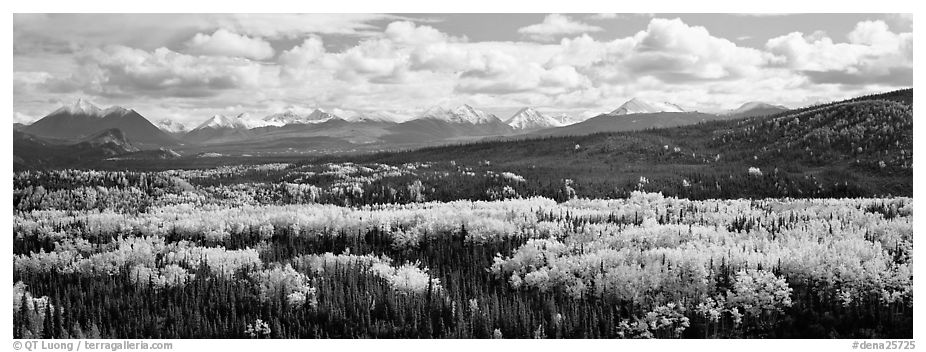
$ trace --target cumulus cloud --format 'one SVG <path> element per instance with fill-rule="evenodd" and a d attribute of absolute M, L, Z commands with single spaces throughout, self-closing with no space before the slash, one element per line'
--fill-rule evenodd
<path fill-rule="evenodd" d="M 679 19 L 656 19 L 650 20 L 646 30 L 640 32 L 634 36 L 635 41 L 634 52 L 625 62 L 628 69 L 645 74 L 649 74 L 667 81 L 740 78 L 756 71 L 760 66 L 765 64 L 767 59 L 759 50 L 739 46 L 726 39 L 712 36 L 705 27 L 689 26 Z"/>
<path fill-rule="evenodd" d="M 389 82 L 402 77 L 405 70 L 405 57 L 390 40 L 376 39 L 363 41 L 358 45 L 340 53 L 330 55 L 325 58 L 324 65 L 334 70 L 335 75 L 342 80 L 374 79 L 383 82 Z"/>
<path fill-rule="evenodd" d="M 80 61 L 88 71 L 95 72 L 95 76 L 76 78 L 85 80 L 83 86 L 100 94 L 122 95 L 127 94 L 162 96 L 195 97 L 212 96 L 224 90 L 258 87 L 262 77 L 261 66 L 248 60 L 236 58 L 186 55 L 163 48 L 156 49 L 152 52 L 121 46 L 108 46 L 103 48 L 91 50 L 81 55 Z"/>
<path fill-rule="evenodd" d="M 314 38 L 306 39 L 302 44 L 282 53 L 278 61 L 283 65 L 282 73 L 295 77 L 306 77 L 308 73 L 319 74 L 318 68 L 325 69 L 336 78 L 345 81 L 355 82 L 363 80 L 374 83 L 386 83 L 391 84 L 405 82 L 411 70 L 425 70 L 444 71 L 462 65 L 459 61 L 465 61 L 468 54 L 462 49 L 454 45 L 465 40 L 452 37 L 429 26 L 416 24 L 409 21 L 395 21 L 387 25 L 380 37 L 362 40 L 356 45 L 339 52 L 326 52 L 320 39 Z"/>
<path fill-rule="evenodd" d="M 408 21 L 397 21 L 389 24 L 386 28 L 384 33 L 391 41 L 400 45 L 414 45 L 412 46 L 443 42 L 448 40 L 449 36 L 432 27 L 424 25 L 419 26 L 412 22 Z"/>
<path fill-rule="evenodd" d="M 537 62 L 524 62 L 508 54 L 496 52 L 488 52 L 484 54 L 482 66 L 462 72 L 455 88 L 456 92 L 471 93 L 505 94 L 532 91 L 554 94 L 564 92 L 588 84 L 588 79 L 576 71 L 575 67 L 567 66 L 558 66 L 547 68 Z"/>
<path fill-rule="evenodd" d="M 883 21 L 862 21 L 847 35 L 849 42 L 836 42 L 831 38 L 820 33 L 808 35 L 798 32 L 794 32 L 767 40 L 766 47 L 775 57 L 774 64 L 801 72 L 813 81 L 819 83 L 837 83 L 854 85 L 879 83 L 899 85 L 912 85 L 913 53 L 913 41 L 912 32 L 900 33 L 893 33 Z"/>
<path fill-rule="evenodd" d="M 281 66 L 281 73 L 288 77 L 299 79 L 307 78 L 307 72 L 316 66 L 321 59 L 325 57 L 326 53 L 323 42 L 320 38 L 315 37 L 311 37 L 304 40 L 301 44 L 294 47 L 281 53 L 278 60 Z"/>
<path fill-rule="evenodd" d="M 188 53 L 200 55 L 225 56 L 240 57 L 258 60 L 262 60 L 270 58 L 274 56 L 274 51 L 269 42 L 260 39 L 237 34 L 223 29 L 219 29 L 212 34 L 207 34 L 199 33 L 186 43 Z"/>
<path fill-rule="evenodd" d="M 409 60 L 411 68 L 415 70 L 428 70 L 442 72 L 450 72 L 461 71 L 478 67 L 483 63 L 482 54 L 465 46 L 449 43 L 434 43 L 434 44 L 423 46 L 416 48 L 411 52 Z"/>
<path fill-rule="evenodd" d="M 595 32 L 602 31 L 602 28 L 581 22 L 561 14 L 551 14 L 546 16 L 542 22 L 517 29 L 519 33 L 529 38 L 540 41 L 551 41 L 561 36 L 591 32 Z"/>
<path fill-rule="evenodd" d="M 772 56 L 757 49 L 740 46 L 724 38 L 714 36 L 704 27 L 688 25 L 679 19 L 669 19 L 653 18 L 645 29 L 629 37 L 620 38 L 607 42 L 598 41 L 587 35 L 560 40 L 559 51 L 549 59 L 545 66 L 567 65 L 572 66 L 598 83 L 629 84 L 647 77 L 670 83 L 697 82 L 738 79 L 756 75 Z"/>

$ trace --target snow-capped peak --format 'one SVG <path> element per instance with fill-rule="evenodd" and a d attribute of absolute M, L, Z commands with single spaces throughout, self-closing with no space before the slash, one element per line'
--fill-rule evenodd
<path fill-rule="evenodd" d="M 103 116 L 102 110 L 100 108 L 88 101 L 83 99 L 79 99 L 74 103 L 67 106 L 63 106 L 51 114 L 63 113 L 67 113 L 71 115 Z"/>
<path fill-rule="evenodd" d="M 132 110 L 117 106 L 112 106 L 105 109 L 102 109 L 87 100 L 80 98 L 71 105 L 63 106 L 50 114 L 51 115 L 61 114 L 91 116 L 96 117 L 117 116 L 124 116 L 134 111 Z"/>
<path fill-rule="evenodd" d="M 563 123 L 541 113 L 530 107 L 525 107 L 520 110 L 505 122 L 515 129 L 527 130 L 538 129 L 563 126 Z"/>
<path fill-rule="evenodd" d="M 622 115 L 646 113 L 673 112 L 685 112 L 685 110 L 674 104 L 666 102 L 656 103 L 658 102 L 650 102 L 637 98 L 633 98 L 625 103 L 609 114 L 614 115 Z"/>
<path fill-rule="evenodd" d="M 425 111 L 420 118 L 425 118 L 436 119 L 454 123 L 484 124 L 496 121 L 500 121 L 496 116 L 474 108 L 466 103 L 453 109 L 448 109 L 438 106 L 433 107 Z"/>
<path fill-rule="evenodd" d="M 248 124 L 244 121 L 238 118 L 225 116 L 225 115 L 218 114 L 213 116 L 195 128 L 194 130 L 198 130 L 210 128 L 211 129 L 247 129 L 249 128 Z"/>

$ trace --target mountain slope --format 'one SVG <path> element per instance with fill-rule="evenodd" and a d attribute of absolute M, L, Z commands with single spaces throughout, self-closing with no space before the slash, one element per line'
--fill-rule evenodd
<path fill-rule="evenodd" d="M 75 104 L 60 108 L 32 124 L 22 128 L 22 131 L 38 136 L 76 141 L 113 128 L 121 130 L 126 136 L 137 144 L 150 147 L 176 145 L 178 141 L 161 130 L 134 110 L 125 109 L 120 107 L 113 107 L 106 109 L 101 109 L 83 100 L 78 100 Z"/>

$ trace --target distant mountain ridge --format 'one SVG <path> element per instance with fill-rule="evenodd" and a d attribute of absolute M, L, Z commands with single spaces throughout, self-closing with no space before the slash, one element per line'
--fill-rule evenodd
<path fill-rule="evenodd" d="M 62 107 L 49 114 L 32 124 L 21 128 L 22 131 L 38 136 L 77 141 L 109 129 L 119 129 L 130 139 L 141 145 L 150 146 L 169 146 L 177 144 L 177 140 L 160 129 L 136 111 L 115 106 L 106 109 L 102 109 L 83 99 L 79 99 L 74 104 Z"/>
<path fill-rule="evenodd" d="M 707 121 L 765 115 L 783 111 L 784 107 L 760 102 L 748 102 L 736 109 L 723 113 L 711 114 L 688 112 L 676 104 L 666 102 L 656 103 L 633 97 L 612 112 L 585 119 L 576 119 L 563 114 L 553 116 L 545 114 L 531 107 L 523 107 L 504 121 L 495 115 L 466 104 L 453 107 L 434 106 L 414 116 L 384 111 L 368 111 L 344 118 L 317 108 L 304 115 L 293 108 L 253 119 L 247 112 L 234 115 L 215 114 L 192 129 L 172 120 L 159 120 L 156 126 L 145 120 L 138 125 L 149 125 L 159 131 L 139 133 L 120 124 L 105 125 L 85 131 L 67 126 L 76 125 L 100 125 L 101 121 L 138 119 L 136 111 L 118 107 L 102 109 L 83 99 L 58 109 L 46 118 L 57 124 L 40 121 L 32 126 L 17 125 L 13 128 L 42 137 L 79 141 L 109 128 L 119 128 L 138 148 L 149 148 L 175 145 L 181 140 L 184 144 L 183 149 L 193 152 L 204 148 L 221 153 L 223 146 L 232 146 L 246 154 L 248 147 L 266 151 L 273 150 L 274 146 L 287 146 L 280 152 L 295 152 L 301 150 L 314 150 L 318 142 L 324 145 L 351 146 L 412 147 L 466 141 L 498 136 L 584 134 L 604 132 L 626 131 L 687 125 Z M 145 137 L 152 134 L 162 136 L 160 141 Z M 59 133 L 62 128 L 67 128 L 66 133 Z"/>

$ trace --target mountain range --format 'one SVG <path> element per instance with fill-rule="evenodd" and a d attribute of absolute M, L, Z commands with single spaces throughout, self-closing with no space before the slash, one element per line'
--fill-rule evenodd
<path fill-rule="evenodd" d="M 189 154 L 205 152 L 234 154 L 289 153 L 322 153 L 356 150 L 380 150 L 394 148 L 411 148 L 492 138 L 570 135 L 639 130 L 686 125 L 715 120 L 722 120 L 769 114 L 785 111 L 784 107 L 753 101 L 731 111 L 715 114 L 688 112 L 675 104 L 649 102 L 639 98 L 633 98 L 611 112 L 580 121 L 565 115 L 547 115 L 531 107 L 524 107 L 504 120 L 495 115 L 466 104 L 450 108 L 435 106 L 413 117 L 390 112 L 368 112 L 344 118 L 320 109 L 304 115 L 290 109 L 257 119 L 244 112 L 233 116 L 216 114 L 192 129 L 173 120 L 160 120 L 154 124 L 134 110 L 117 107 L 102 109 L 82 99 L 73 104 L 59 108 L 31 125 L 14 125 L 14 130 L 55 145 L 71 145 L 88 140 L 106 131 L 116 130 L 127 143 L 140 150 L 158 150 L 163 147 Z M 123 150 L 123 154 L 133 151 Z"/>

